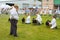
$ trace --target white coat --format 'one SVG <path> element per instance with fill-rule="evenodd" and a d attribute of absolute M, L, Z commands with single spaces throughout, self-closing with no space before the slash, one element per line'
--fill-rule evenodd
<path fill-rule="evenodd" d="M 1 13 L 1 7 L 0 9 L 0 15 Z"/>
<path fill-rule="evenodd" d="M 49 10 L 49 14 L 52 14 L 52 10 Z"/>
<path fill-rule="evenodd" d="M 29 15 L 26 19 L 25 23 L 30 23 L 30 17 Z"/>
<path fill-rule="evenodd" d="M 52 25 L 51 28 L 52 29 L 56 27 L 56 19 L 54 17 L 51 22 L 52 23 L 48 23 Z"/>
<path fill-rule="evenodd" d="M 40 15 L 38 13 L 37 16 L 36 20 L 41 24 L 42 23 L 42 19 Z"/>
<path fill-rule="evenodd" d="M 44 14 L 48 13 L 46 12 L 48 11 L 44 10 Z"/>
<path fill-rule="evenodd" d="M 18 18 L 18 13 L 14 7 L 10 10 L 10 19 L 14 19 L 18 20 L 19 16 Z"/>

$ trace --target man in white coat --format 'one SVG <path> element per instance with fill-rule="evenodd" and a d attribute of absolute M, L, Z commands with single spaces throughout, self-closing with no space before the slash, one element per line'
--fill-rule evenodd
<path fill-rule="evenodd" d="M 18 6 L 14 5 L 10 11 L 10 20 L 11 26 L 10 35 L 14 35 L 12 36 L 17 37 L 17 25 L 19 17 L 18 16 L 18 11 L 17 13 L 18 9 Z"/>
<path fill-rule="evenodd" d="M 51 23 L 48 23 L 51 25 L 51 29 L 57 28 L 56 20 L 54 16 L 53 15 Z"/>
<path fill-rule="evenodd" d="M 0 15 L 1 13 L 1 7 L 0 9 Z"/>
<path fill-rule="evenodd" d="M 42 24 L 42 19 L 40 15 L 39 14 L 35 14 L 37 15 L 36 19 L 39 24 Z"/>
<path fill-rule="evenodd" d="M 31 20 L 30 22 L 30 15 L 29 13 L 25 21 L 26 24 L 30 24 Z"/>

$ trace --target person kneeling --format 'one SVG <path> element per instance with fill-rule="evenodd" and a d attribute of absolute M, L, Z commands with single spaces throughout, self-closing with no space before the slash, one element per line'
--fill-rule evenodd
<path fill-rule="evenodd" d="M 29 13 L 25 21 L 26 24 L 30 24 L 30 15 Z"/>
<path fill-rule="evenodd" d="M 32 22 L 35 26 L 37 24 L 37 20 L 34 18 L 33 18 Z"/>
<path fill-rule="evenodd" d="M 38 14 L 36 14 L 37 17 L 36 18 L 37 24 L 42 24 L 42 19 L 40 15 Z"/>
<path fill-rule="evenodd" d="M 45 26 L 50 26 L 49 23 L 50 22 L 52 21 L 48 20 L 47 20 L 45 24 L 47 25 Z"/>
<path fill-rule="evenodd" d="M 52 20 L 49 24 L 50 26 L 51 24 L 51 29 L 52 29 L 56 28 L 57 30 L 57 26 L 55 17 L 53 15 Z"/>
<path fill-rule="evenodd" d="M 23 16 L 22 21 L 22 23 L 25 23 L 25 18 Z"/>

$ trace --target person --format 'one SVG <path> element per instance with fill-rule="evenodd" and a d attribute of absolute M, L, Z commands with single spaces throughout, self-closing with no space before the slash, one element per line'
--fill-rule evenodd
<path fill-rule="evenodd" d="M 1 13 L 1 7 L 0 9 L 0 15 Z"/>
<path fill-rule="evenodd" d="M 37 18 L 36 16 L 37 24 L 42 24 L 42 19 L 40 15 L 38 14 L 36 14 Z"/>
<path fill-rule="evenodd" d="M 25 22 L 26 24 L 30 24 L 31 20 L 30 22 L 30 14 L 28 14 L 26 19 Z"/>
<path fill-rule="evenodd" d="M 44 15 L 48 14 L 47 13 L 47 12 L 44 8 Z"/>
<path fill-rule="evenodd" d="M 2 15 L 1 11 L 1 7 L 0 10 L 0 16 L 2 16 L 1 13 Z"/>
<path fill-rule="evenodd" d="M 25 9 L 25 13 L 27 16 L 30 12 L 30 9 L 26 8 Z"/>
<path fill-rule="evenodd" d="M 17 10 L 18 12 L 18 7 L 19 6 L 15 5 L 11 7 L 13 8 L 10 10 L 10 20 L 11 26 L 10 35 L 14 35 L 12 36 L 17 37 L 17 26 L 18 20 L 19 18 Z"/>
<path fill-rule="evenodd" d="M 40 14 L 42 15 L 43 14 L 43 10 L 41 8 Z"/>
<path fill-rule="evenodd" d="M 23 16 L 22 21 L 22 23 L 25 23 L 25 18 Z"/>
<path fill-rule="evenodd" d="M 35 26 L 37 24 L 37 20 L 34 18 L 33 17 L 32 22 Z"/>
<path fill-rule="evenodd" d="M 49 23 L 50 22 L 52 21 L 48 20 L 47 20 L 45 24 L 47 25 L 45 26 L 50 26 Z"/>
<path fill-rule="evenodd" d="M 49 28 L 53 29 L 58 27 L 57 26 L 55 16 L 53 16 L 52 19 L 52 21 L 48 23 L 52 26 Z"/>
<path fill-rule="evenodd" d="M 53 10 L 49 9 L 49 13 L 51 16 L 52 12 L 52 11 Z"/>

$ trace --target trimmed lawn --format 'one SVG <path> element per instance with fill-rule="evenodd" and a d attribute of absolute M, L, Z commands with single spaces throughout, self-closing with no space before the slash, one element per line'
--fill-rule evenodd
<path fill-rule="evenodd" d="M 21 20 L 24 15 L 19 15 L 19 18 L 17 31 L 18 37 L 11 36 L 9 35 L 10 29 L 10 22 L 8 21 L 9 15 L 2 14 L 1 16 L 0 14 L 0 40 L 60 40 L 60 19 L 57 19 L 56 18 L 57 22 L 58 29 L 53 29 L 53 30 L 49 28 L 46 27 L 45 24 L 40 25 L 26 24 L 22 24 Z M 43 22 L 44 23 L 47 21 L 45 20 L 49 20 L 47 19 L 51 20 L 51 16 L 42 16 Z M 36 16 L 31 16 L 31 19 L 34 17 Z"/>

